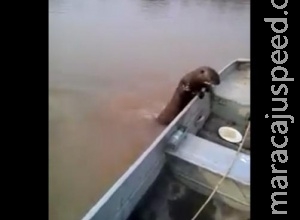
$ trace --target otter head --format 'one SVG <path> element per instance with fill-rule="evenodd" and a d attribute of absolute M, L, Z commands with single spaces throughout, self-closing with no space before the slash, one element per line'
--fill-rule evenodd
<path fill-rule="evenodd" d="M 192 92 L 192 94 L 195 94 L 199 92 L 202 88 L 207 88 L 208 90 L 211 86 L 220 84 L 220 78 L 218 73 L 213 69 L 207 66 L 203 66 L 189 73 L 189 76 L 192 76 L 189 79 L 187 84 L 183 84 L 182 87 L 183 88 L 182 91 L 187 92 Z"/>
<path fill-rule="evenodd" d="M 210 85 L 219 85 L 220 83 L 220 78 L 218 73 L 213 69 L 209 67 L 205 66 L 198 68 L 198 70 L 197 79 L 200 79 L 196 81 L 198 81 L 205 84 Z"/>

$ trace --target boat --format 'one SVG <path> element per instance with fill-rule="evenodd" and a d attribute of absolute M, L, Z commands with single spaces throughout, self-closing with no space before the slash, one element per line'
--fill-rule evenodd
<path fill-rule="evenodd" d="M 250 129 L 250 60 L 240 58 L 231 62 L 219 71 L 221 84 L 214 87 L 210 93 L 205 93 L 204 97 L 195 97 L 160 134 L 147 149 L 97 202 L 82 219 L 87 220 L 132 220 L 179 219 L 184 220 L 195 219 L 217 219 L 222 213 L 222 207 L 231 208 L 238 215 L 246 216 L 245 219 L 250 219 Z M 243 142 L 230 142 L 220 137 L 220 127 L 226 128 L 226 126 L 239 132 L 243 138 Z M 212 196 L 210 201 L 197 218 L 194 216 L 207 199 Z M 224 182 L 219 184 L 222 177 Z M 215 214 L 209 214 L 210 210 Z M 226 219 L 224 216 L 218 219 Z M 234 219 L 242 219 L 241 216 Z"/>

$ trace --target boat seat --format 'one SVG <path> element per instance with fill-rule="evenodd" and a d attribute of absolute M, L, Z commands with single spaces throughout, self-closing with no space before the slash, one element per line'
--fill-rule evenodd
<path fill-rule="evenodd" d="M 236 151 L 223 146 L 192 134 L 187 134 L 187 137 L 183 140 L 181 144 L 176 151 L 167 151 L 167 153 L 179 158 L 185 161 L 206 169 L 210 170 L 221 175 L 225 175 L 229 167 L 232 163 L 232 161 L 236 156 Z M 230 178 L 242 183 L 250 185 L 250 156 L 241 152 L 238 159 L 233 166 L 228 176 Z"/>
<path fill-rule="evenodd" d="M 167 158 L 171 168 L 175 175 L 179 176 L 181 180 L 191 187 L 200 192 L 209 195 L 213 189 L 232 164 L 232 162 L 236 156 L 236 151 L 192 134 L 187 134 L 186 138 L 181 143 L 176 149 L 169 148 L 166 150 Z M 244 153 L 240 153 L 228 176 L 221 185 L 218 191 L 218 193 L 223 195 L 223 202 L 225 198 L 227 204 L 235 208 L 242 210 L 249 210 L 250 194 L 250 156 Z M 203 191 L 200 186 L 204 186 L 206 192 Z"/>

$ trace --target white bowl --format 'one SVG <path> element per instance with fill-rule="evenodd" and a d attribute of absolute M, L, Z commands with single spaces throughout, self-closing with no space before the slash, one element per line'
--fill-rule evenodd
<path fill-rule="evenodd" d="M 232 143 L 240 143 L 242 140 L 242 136 L 240 132 L 233 128 L 225 126 L 221 127 L 220 127 L 218 131 L 220 136 L 225 140 Z"/>

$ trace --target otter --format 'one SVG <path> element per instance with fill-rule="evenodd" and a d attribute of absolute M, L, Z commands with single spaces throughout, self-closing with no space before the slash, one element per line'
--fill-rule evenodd
<path fill-rule="evenodd" d="M 167 105 L 159 115 L 156 119 L 160 124 L 164 125 L 168 125 L 184 108 L 194 97 L 198 94 L 200 98 L 203 98 L 205 92 L 211 91 L 211 85 L 220 85 L 220 79 L 219 75 L 213 68 L 206 66 L 202 66 L 184 75 L 181 79 L 171 99 Z"/>

